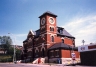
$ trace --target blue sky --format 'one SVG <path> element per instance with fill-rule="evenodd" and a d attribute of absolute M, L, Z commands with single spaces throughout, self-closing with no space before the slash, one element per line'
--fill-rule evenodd
<path fill-rule="evenodd" d="M 7 35 L 9 35 L 10 34 L 6 34 L 8 33 L 12 33 L 14 35 L 10 35 L 13 39 L 15 36 L 15 43 L 19 45 L 22 45 L 22 41 L 25 40 L 30 29 L 35 30 L 39 29 L 39 19 L 38 17 L 42 14 L 47 11 L 49 11 L 57 15 L 57 25 L 60 26 L 64 27 L 70 34 L 76 37 L 76 46 L 78 46 L 82 45 L 82 41 L 83 39 L 85 40 L 85 44 L 88 44 L 92 42 L 92 43 L 96 43 L 96 0 L 0 0 L 0 36 Z"/>

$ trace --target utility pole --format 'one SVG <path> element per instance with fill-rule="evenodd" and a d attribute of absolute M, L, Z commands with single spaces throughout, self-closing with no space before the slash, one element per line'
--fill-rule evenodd
<path fill-rule="evenodd" d="M 14 43 L 13 48 L 14 46 L 14 50 L 13 59 L 13 63 L 17 64 L 16 63 L 16 55 L 15 44 L 15 36 L 14 38 L 14 42 L 13 40 Z M 11 34 L 13 37 L 13 34 L 9 33 L 7 34 Z"/>

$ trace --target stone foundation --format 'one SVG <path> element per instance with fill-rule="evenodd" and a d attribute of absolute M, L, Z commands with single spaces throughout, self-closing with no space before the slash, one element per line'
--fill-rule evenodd
<path fill-rule="evenodd" d="M 71 64 L 76 63 L 74 64 L 79 63 L 80 63 L 80 58 L 76 58 L 73 62 L 72 58 L 61 58 L 62 64 Z"/>
<path fill-rule="evenodd" d="M 58 59 L 60 60 L 61 64 L 73 64 L 73 62 L 76 63 L 80 63 L 80 58 L 75 58 L 77 59 L 73 61 L 72 58 L 52 58 L 53 59 L 49 59 L 49 63 L 58 63 Z"/>

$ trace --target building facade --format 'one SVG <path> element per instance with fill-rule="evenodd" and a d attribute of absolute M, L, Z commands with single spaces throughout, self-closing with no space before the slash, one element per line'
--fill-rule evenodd
<path fill-rule="evenodd" d="M 96 57 L 95 59 L 96 55 L 96 43 L 90 43 L 92 44 L 82 45 L 78 47 L 78 52 L 80 52 L 80 56 L 81 64 L 84 65 L 92 66 L 96 66 Z"/>
<path fill-rule="evenodd" d="M 79 54 L 78 50 L 75 46 L 75 37 L 69 34 L 64 28 L 60 27 L 57 26 L 57 15 L 54 14 L 48 11 L 44 13 L 40 16 L 39 15 L 40 21 L 40 29 L 39 29 L 35 31 L 30 30 L 28 34 L 27 39 L 24 41 L 23 42 L 24 51 L 22 57 L 22 59 L 30 59 L 30 61 L 32 61 L 36 59 L 37 58 L 43 58 L 46 60 L 43 62 L 52 62 L 57 63 L 58 58 L 60 61 L 60 63 L 64 63 L 66 60 L 70 60 L 71 61 L 72 59 L 71 54 L 73 51 L 76 55 L 76 58 L 79 58 Z"/>

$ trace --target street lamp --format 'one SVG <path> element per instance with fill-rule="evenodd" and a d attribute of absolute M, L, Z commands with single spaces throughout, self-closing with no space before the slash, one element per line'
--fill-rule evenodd
<path fill-rule="evenodd" d="M 16 54 L 15 51 L 16 53 L 15 46 L 15 36 L 14 38 L 14 50 L 13 59 L 13 63 L 16 63 Z M 13 37 L 13 34 L 9 33 L 7 34 L 11 34 Z"/>
<path fill-rule="evenodd" d="M 83 39 L 82 42 L 84 46 L 85 41 Z"/>

